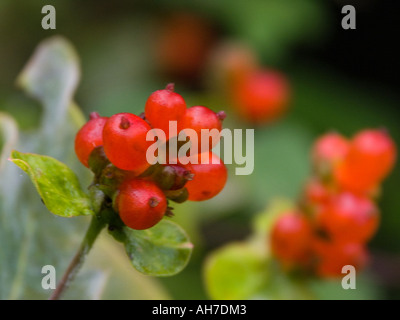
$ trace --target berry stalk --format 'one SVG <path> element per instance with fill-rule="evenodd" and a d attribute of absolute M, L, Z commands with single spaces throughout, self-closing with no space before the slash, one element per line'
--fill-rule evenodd
<path fill-rule="evenodd" d="M 76 276 L 83 264 L 87 255 L 91 249 L 95 241 L 102 230 L 106 225 L 104 221 L 99 219 L 95 216 L 92 217 L 91 223 L 79 248 L 61 279 L 56 288 L 48 300 L 59 300 L 62 295 Z"/>

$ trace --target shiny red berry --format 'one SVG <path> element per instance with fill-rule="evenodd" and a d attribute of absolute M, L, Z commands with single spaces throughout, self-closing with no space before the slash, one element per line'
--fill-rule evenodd
<path fill-rule="evenodd" d="M 114 115 L 107 120 L 103 130 L 103 144 L 104 150 L 110 162 L 120 169 L 129 171 L 133 171 L 138 174 L 144 172 L 150 165 L 146 158 L 146 152 L 152 142 L 146 140 L 147 132 L 152 129 L 144 120 L 134 114 L 126 113 L 120 113 Z"/>
<path fill-rule="evenodd" d="M 310 223 L 304 216 L 297 212 L 288 212 L 280 216 L 273 227 L 270 240 L 271 242 L 271 248 L 274 255 L 280 260 L 287 263 L 304 261 L 309 255 L 312 236 L 312 229 Z"/>
<path fill-rule="evenodd" d="M 125 225 L 132 229 L 141 230 L 150 228 L 159 222 L 163 217 L 167 209 L 167 201 L 165 195 L 161 190 L 154 182 L 137 179 L 123 181 L 120 186 L 118 195 L 116 198 L 116 206 L 120 216 Z"/>
<path fill-rule="evenodd" d="M 288 83 L 285 77 L 280 73 L 272 71 L 259 71 L 249 73 L 240 80 L 236 84 L 233 88 L 232 97 L 234 101 L 234 104 L 240 116 L 246 120 L 255 123 L 265 123 L 276 119 L 282 115 L 286 110 L 288 106 L 290 91 Z"/>
<path fill-rule="evenodd" d="M 174 84 L 169 84 L 165 89 L 156 91 L 152 93 L 149 97 L 146 102 L 145 109 L 145 114 L 146 120 L 148 120 L 153 128 L 162 129 L 166 135 L 167 140 L 170 138 L 169 133 L 169 121 L 175 121 L 179 122 L 184 115 L 186 111 L 186 104 L 182 96 L 174 92 Z"/>
<path fill-rule="evenodd" d="M 188 133 L 188 129 L 194 130 L 197 138 L 198 146 L 198 153 L 205 152 L 211 150 L 218 142 L 220 138 L 220 132 L 222 129 L 222 121 L 225 119 L 226 115 L 223 111 L 216 113 L 210 109 L 204 106 L 194 106 L 187 109 L 185 114 L 180 125 L 180 131 L 183 129 L 188 136 L 191 137 Z M 202 140 L 202 129 L 206 130 L 210 130 L 211 136 L 207 139 Z"/>
<path fill-rule="evenodd" d="M 365 130 L 358 133 L 353 139 L 348 154 L 340 166 L 338 166 L 335 172 L 335 177 L 338 183 L 343 189 L 361 193 L 370 191 L 380 184 L 393 168 L 395 163 L 397 151 L 394 143 L 390 136 L 385 131 L 379 130 Z"/>
<path fill-rule="evenodd" d="M 90 114 L 90 120 L 79 130 L 75 138 L 75 152 L 77 156 L 81 163 L 88 167 L 89 167 L 88 161 L 90 155 L 94 148 L 103 145 L 103 141 L 102 134 L 104 126 L 108 118 L 106 117 L 101 117 L 98 113 L 94 112 Z"/>
<path fill-rule="evenodd" d="M 333 196 L 329 202 L 324 208 L 319 217 L 319 222 L 324 230 L 334 239 L 338 241 L 357 242 L 364 243 L 371 239 L 377 229 L 379 222 L 379 215 L 378 210 L 374 203 L 368 198 L 364 196 L 359 196 L 348 192 L 344 192 L 337 195 Z"/>
<path fill-rule="evenodd" d="M 198 154 L 198 164 L 190 163 L 182 166 L 192 174 L 192 180 L 186 182 L 185 186 L 189 193 L 188 200 L 195 201 L 202 201 L 210 199 L 214 197 L 221 192 L 225 185 L 227 180 L 227 170 L 221 159 L 210 151 L 203 153 L 204 157 L 209 159 L 209 163 L 200 163 L 203 154 Z"/>

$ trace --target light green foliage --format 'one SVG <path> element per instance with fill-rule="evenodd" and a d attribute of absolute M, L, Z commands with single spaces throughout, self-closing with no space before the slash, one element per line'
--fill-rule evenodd
<path fill-rule="evenodd" d="M 158 276 L 168 276 L 176 274 L 182 270 L 187 264 L 190 258 L 193 246 L 184 230 L 174 223 L 170 221 L 163 220 L 150 229 L 144 230 L 135 230 L 127 228 L 124 231 L 126 236 L 125 243 L 126 251 L 132 262 L 132 264 L 138 271 L 147 275 Z"/>
<path fill-rule="evenodd" d="M 11 161 L 17 165 L 28 174 L 42 200 L 50 212 L 63 217 L 70 217 L 82 215 L 89 215 L 93 214 L 89 197 L 83 191 L 80 186 L 78 179 L 72 170 L 62 163 L 51 157 L 33 154 L 25 154 L 17 151 L 13 151 Z"/>

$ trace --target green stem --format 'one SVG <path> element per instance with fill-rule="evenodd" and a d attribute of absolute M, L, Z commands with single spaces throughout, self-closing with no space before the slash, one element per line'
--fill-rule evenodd
<path fill-rule="evenodd" d="M 98 236 L 103 228 L 105 227 L 105 223 L 97 218 L 96 216 L 93 216 L 91 223 L 79 248 L 69 265 L 62 278 L 58 284 L 56 288 L 48 300 L 58 300 L 75 277 L 79 271 L 85 260 L 86 256 L 89 252 Z"/>

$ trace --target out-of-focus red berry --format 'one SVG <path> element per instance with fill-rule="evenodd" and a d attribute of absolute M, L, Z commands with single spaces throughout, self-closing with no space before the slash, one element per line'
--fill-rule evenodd
<path fill-rule="evenodd" d="M 273 254 L 280 260 L 285 263 L 302 262 L 309 255 L 312 236 L 312 229 L 310 223 L 304 216 L 297 212 L 287 212 L 278 219 L 272 229 L 270 241 Z"/>
<path fill-rule="evenodd" d="M 207 63 L 208 57 L 214 42 L 215 37 L 213 28 L 207 20 L 200 16 L 189 12 L 180 12 L 169 16 L 163 22 L 160 27 L 158 39 L 156 39 L 156 46 L 155 50 L 157 63 L 163 71 L 172 78 L 180 78 L 187 81 L 192 81 L 198 78 Z"/>
<path fill-rule="evenodd" d="M 384 178 L 388 175 L 393 168 L 395 163 L 397 151 L 394 143 L 390 136 L 383 130 L 365 130 L 358 133 L 353 139 L 348 153 L 345 159 L 335 170 L 335 178 L 337 182 L 343 189 L 355 192 L 362 193 L 369 192 L 382 182 Z"/>
<path fill-rule="evenodd" d="M 94 148 L 103 145 L 103 141 L 102 134 L 104 126 L 108 118 L 106 117 L 101 117 L 98 113 L 94 112 L 90 114 L 90 120 L 79 130 L 75 138 L 75 153 L 82 164 L 89 168 L 88 160 L 90 155 Z"/>
<path fill-rule="evenodd" d="M 211 68 L 215 75 L 216 81 L 222 83 L 223 87 L 228 88 L 234 85 L 248 74 L 256 71 L 259 67 L 259 63 L 254 51 L 241 43 L 222 43 L 219 47 L 215 49 L 212 59 Z"/>
<path fill-rule="evenodd" d="M 342 271 L 343 267 L 347 265 L 351 265 L 358 271 L 362 270 L 368 262 L 369 257 L 366 249 L 363 244 L 354 242 L 335 242 L 323 240 L 318 240 L 313 246 L 316 255 L 318 259 L 316 271 L 319 276 L 326 278 L 343 276 Z"/>
<path fill-rule="evenodd" d="M 323 162 L 327 163 L 331 165 L 339 161 L 344 159 L 348 152 L 349 148 L 349 143 L 347 139 L 341 135 L 337 133 L 333 132 L 334 133 L 328 133 L 318 138 L 314 144 L 312 151 L 312 159 L 314 163 L 319 163 Z"/>
<path fill-rule="evenodd" d="M 379 215 L 378 210 L 374 203 L 368 198 L 364 196 L 359 196 L 348 192 L 344 192 L 334 196 L 330 199 L 329 204 L 325 206 L 319 217 L 319 222 L 322 228 L 327 231 L 330 236 L 337 241 L 341 241 L 365 243 L 372 238 L 376 231 L 379 223 Z"/>
<path fill-rule="evenodd" d="M 322 204 L 326 203 L 329 199 L 331 193 L 327 186 L 320 180 L 316 178 L 313 178 L 308 181 L 305 186 L 304 193 L 307 202 L 315 205 L 318 204 Z"/>
<path fill-rule="evenodd" d="M 235 86 L 233 86 L 232 93 L 233 102 L 240 116 L 244 119 L 253 123 L 265 123 L 276 119 L 282 115 L 286 110 L 288 106 L 290 93 L 289 85 L 285 77 L 280 73 L 273 71 L 259 71 L 246 74 L 240 81 L 237 81 Z"/>

